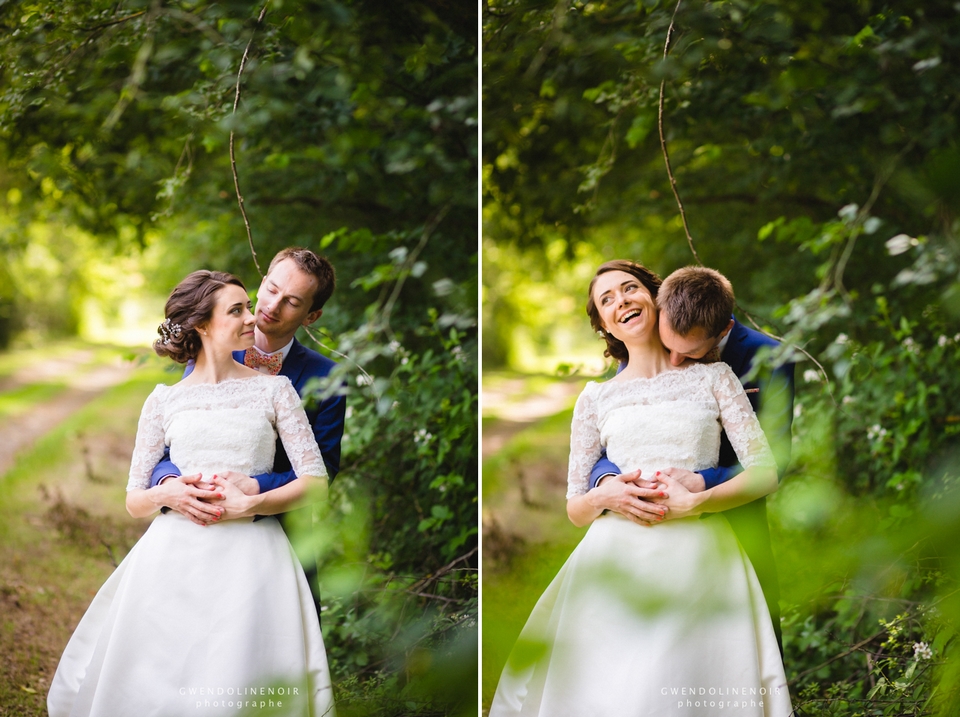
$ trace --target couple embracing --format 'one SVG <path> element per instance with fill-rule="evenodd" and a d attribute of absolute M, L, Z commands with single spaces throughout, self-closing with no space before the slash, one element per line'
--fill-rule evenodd
<path fill-rule="evenodd" d="M 146 401 L 139 421 L 125 504 L 133 518 L 162 512 L 97 594 L 66 647 L 47 697 L 50 717 L 213 715 L 246 713 L 268 708 L 279 714 L 334 715 L 334 700 L 317 610 L 305 574 L 275 515 L 325 498 L 327 483 L 338 471 L 346 399 L 334 395 L 305 411 L 300 398 L 309 379 L 327 377 L 335 363 L 295 341 L 296 330 L 315 321 L 334 289 L 334 270 L 328 261 L 305 249 L 289 248 L 275 256 L 258 290 L 255 315 L 241 280 L 225 272 L 197 271 L 186 277 L 170 294 L 154 350 L 186 366 L 183 379 L 171 386 L 158 385 Z"/>
<path fill-rule="evenodd" d="M 573 411 L 566 511 L 573 524 L 591 527 L 536 604 L 504 669 L 489 716 L 590 717 L 688 717 L 729 713 L 754 717 L 787 717 L 792 712 L 780 650 L 777 579 L 766 520 L 764 497 L 775 490 L 788 457 L 793 393 L 793 366 L 789 363 L 757 382 L 741 383 L 760 348 L 777 343 L 733 320 L 734 295 L 730 283 L 718 272 L 700 267 L 683 268 L 663 280 L 641 264 L 619 260 L 600 265 L 588 289 L 587 315 L 606 343 L 605 355 L 619 361 L 618 375 L 604 383 L 588 382 Z M 755 414 L 761 401 L 774 412 L 768 441 Z"/>

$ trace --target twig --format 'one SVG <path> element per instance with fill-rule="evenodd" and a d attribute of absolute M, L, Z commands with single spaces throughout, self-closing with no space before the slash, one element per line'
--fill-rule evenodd
<path fill-rule="evenodd" d="M 811 353 L 801 346 L 795 343 L 791 346 L 803 354 L 812 362 L 816 365 L 821 375 L 824 379 L 824 384 L 831 399 L 835 406 L 839 407 L 840 405 L 835 396 L 831 387 L 831 382 L 825 368 Z M 752 315 L 738 304 L 735 305 L 738 312 L 747 318 L 757 331 L 776 340 L 781 343 L 785 343 L 784 338 L 777 335 L 760 327 Z"/>
<path fill-rule="evenodd" d="M 220 33 L 207 23 L 202 20 L 191 13 L 186 12 L 177 8 L 166 8 L 161 11 L 167 15 L 173 18 L 182 20 L 191 24 L 207 36 L 215 45 L 220 44 L 226 44 L 226 41 Z"/>
<path fill-rule="evenodd" d="M 155 0 L 147 13 L 145 20 L 147 35 L 137 54 L 130 74 L 122 88 L 117 102 L 103 123 L 101 129 L 108 132 L 112 130 L 119 121 L 126 109 L 136 96 L 145 78 L 147 62 L 153 51 L 154 39 L 153 20 L 159 10 L 159 0 Z"/>
<path fill-rule="evenodd" d="M 311 338 L 317 346 L 353 364 L 361 373 L 367 381 L 366 385 L 370 386 L 371 389 L 378 398 L 380 397 L 375 388 L 375 384 L 369 373 L 357 362 L 351 357 L 336 350 L 322 342 L 314 332 L 312 328 L 308 326 L 303 326 L 304 330 Z"/>
<path fill-rule="evenodd" d="M 463 602 L 460 600 L 418 591 L 406 590 L 404 592 L 411 595 L 445 602 L 457 604 Z"/>
<path fill-rule="evenodd" d="M 426 224 L 418 244 L 406 259 L 404 268 L 394 287 L 381 312 L 381 327 L 390 338 L 394 338 L 390 325 L 390 315 L 408 275 L 419 255 L 425 247 L 431 235 L 446 215 L 451 207 L 451 203 L 448 203 Z"/>
<path fill-rule="evenodd" d="M 108 27 L 125 22 L 143 15 L 148 11 L 144 10 L 139 12 L 128 15 L 124 17 L 94 26 L 89 28 L 85 27 L 80 27 L 80 29 L 86 32 L 95 32 Z"/>
<path fill-rule="evenodd" d="M 684 206 L 678 191 L 676 179 L 673 173 L 668 153 L 663 124 L 664 94 L 666 76 L 661 79 L 659 91 L 658 110 L 658 129 L 662 153 L 671 188 L 678 206 L 684 230 L 690 250 L 699 265 L 704 266 L 695 247 L 688 225 Z M 676 16 L 682 0 L 678 0 L 673 13 L 667 32 L 663 53 L 664 67 L 669 49 Z"/>
<path fill-rule="evenodd" d="M 231 129 L 229 137 L 229 153 L 232 172 L 238 204 L 245 226 L 250 249 L 254 263 L 259 275 L 263 278 L 263 273 L 258 262 L 253 242 L 251 229 L 244 205 L 244 199 L 240 190 L 235 151 L 235 130 Z M 235 96 L 232 113 L 235 116 L 240 98 L 241 84 L 241 77 L 248 58 L 250 48 L 252 45 L 256 28 L 261 24 L 270 1 L 266 0 L 258 18 L 256 26 L 243 53 L 237 76 Z"/>
<path fill-rule="evenodd" d="M 847 650 L 839 654 L 832 657 L 826 661 L 797 675 L 793 679 L 788 681 L 788 685 L 792 685 L 802 678 L 854 652 L 870 642 L 885 634 L 888 628 L 885 627 L 884 629 L 864 640 L 863 640 Z M 899 621 L 895 621 L 890 625 L 894 624 Z"/>
<path fill-rule="evenodd" d="M 455 559 L 435 572 L 423 578 L 408 589 L 415 590 L 428 583 L 436 580 L 452 570 L 456 564 L 469 558 L 478 551 L 478 547 L 475 547 L 467 553 Z"/>
<path fill-rule="evenodd" d="M 535 76 L 544 63 L 551 49 L 553 44 L 560 34 L 564 22 L 568 4 L 566 0 L 558 0 L 553 12 L 553 19 L 551 23 L 550 31 L 524 75 L 525 79 L 530 80 Z"/>

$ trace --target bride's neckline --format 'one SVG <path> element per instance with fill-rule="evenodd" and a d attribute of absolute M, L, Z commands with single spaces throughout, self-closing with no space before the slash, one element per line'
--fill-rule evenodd
<path fill-rule="evenodd" d="M 186 383 L 182 380 L 170 386 L 171 388 L 180 387 L 186 388 L 195 387 L 212 387 L 221 386 L 232 383 L 257 380 L 263 378 L 273 378 L 273 376 L 266 374 L 258 373 L 258 375 L 250 376 L 244 378 L 238 377 L 229 378 L 214 382 L 206 382 Z"/>
<path fill-rule="evenodd" d="M 606 386 L 624 385 L 637 382 L 650 382 L 658 380 L 665 376 L 678 375 L 689 371 L 694 370 L 698 367 L 705 367 L 711 365 L 699 362 L 691 362 L 689 365 L 671 369 L 664 370 L 652 376 L 638 376 L 630 378 L 612 378 L 602 382 L 597 382 L 601 385 Z"/>

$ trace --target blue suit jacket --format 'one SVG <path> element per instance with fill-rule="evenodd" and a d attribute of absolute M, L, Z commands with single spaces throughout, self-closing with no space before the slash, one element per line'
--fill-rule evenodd
<path fill-rule="evenodd" d="M 334 395 L 305 409 L 328 473 L 329 480 L 333 479 L 339 470 L 341 450 L 340 442 L 343 434 L 346 405 L 346 396 Z M 304 346 L 295 339 L 279 373 L 287 377 L 302 397 L 310 379 L 326 377 L 336 365 L 334 361 Z M 277 441 L 273 472 L 253 476 L 259 483 L 262 492 L 284 485 L 296 477 L 281 441 Z M 179 469 L 170 461 L 168 451 L 153 472 L 151 485 L 155 485 L 164 475 L 181 475 Z M 244 351 L 236 351 L 233 357 L 242 364 Z M 184 377 L 192 371 L 192 364 L 184 371 Z"/>

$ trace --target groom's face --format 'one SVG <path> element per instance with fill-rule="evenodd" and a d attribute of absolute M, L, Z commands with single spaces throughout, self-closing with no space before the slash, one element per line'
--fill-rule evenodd
<path fill-rule="evenodd" d="M 673 330 L 665 312 L 661 310 L 658 325 L 661 342 L 669 352 L 671 364 L 677 366 L 681 364 L 687 359 L 698 360 L 702 359 L 719 344 L 722 339 L 729 331 L 732 326 L 733 322 L 717 336 L 711 337 L 702 329 L 696 328 L 686 335 L 682 336 Z"/>
<path fill-rule="evenodd" d="M 279 338 L 292 337 L 301 325 L 308 325 L 320 317 L 321 310 L 311 312 L 310 308 L 318 283 L 316 277 L 300 269 L 292 259 L 285 259 L 276 264 L 263 279 L 257 294 L 256 315 L 256 327 L 265 335 Z"/>

